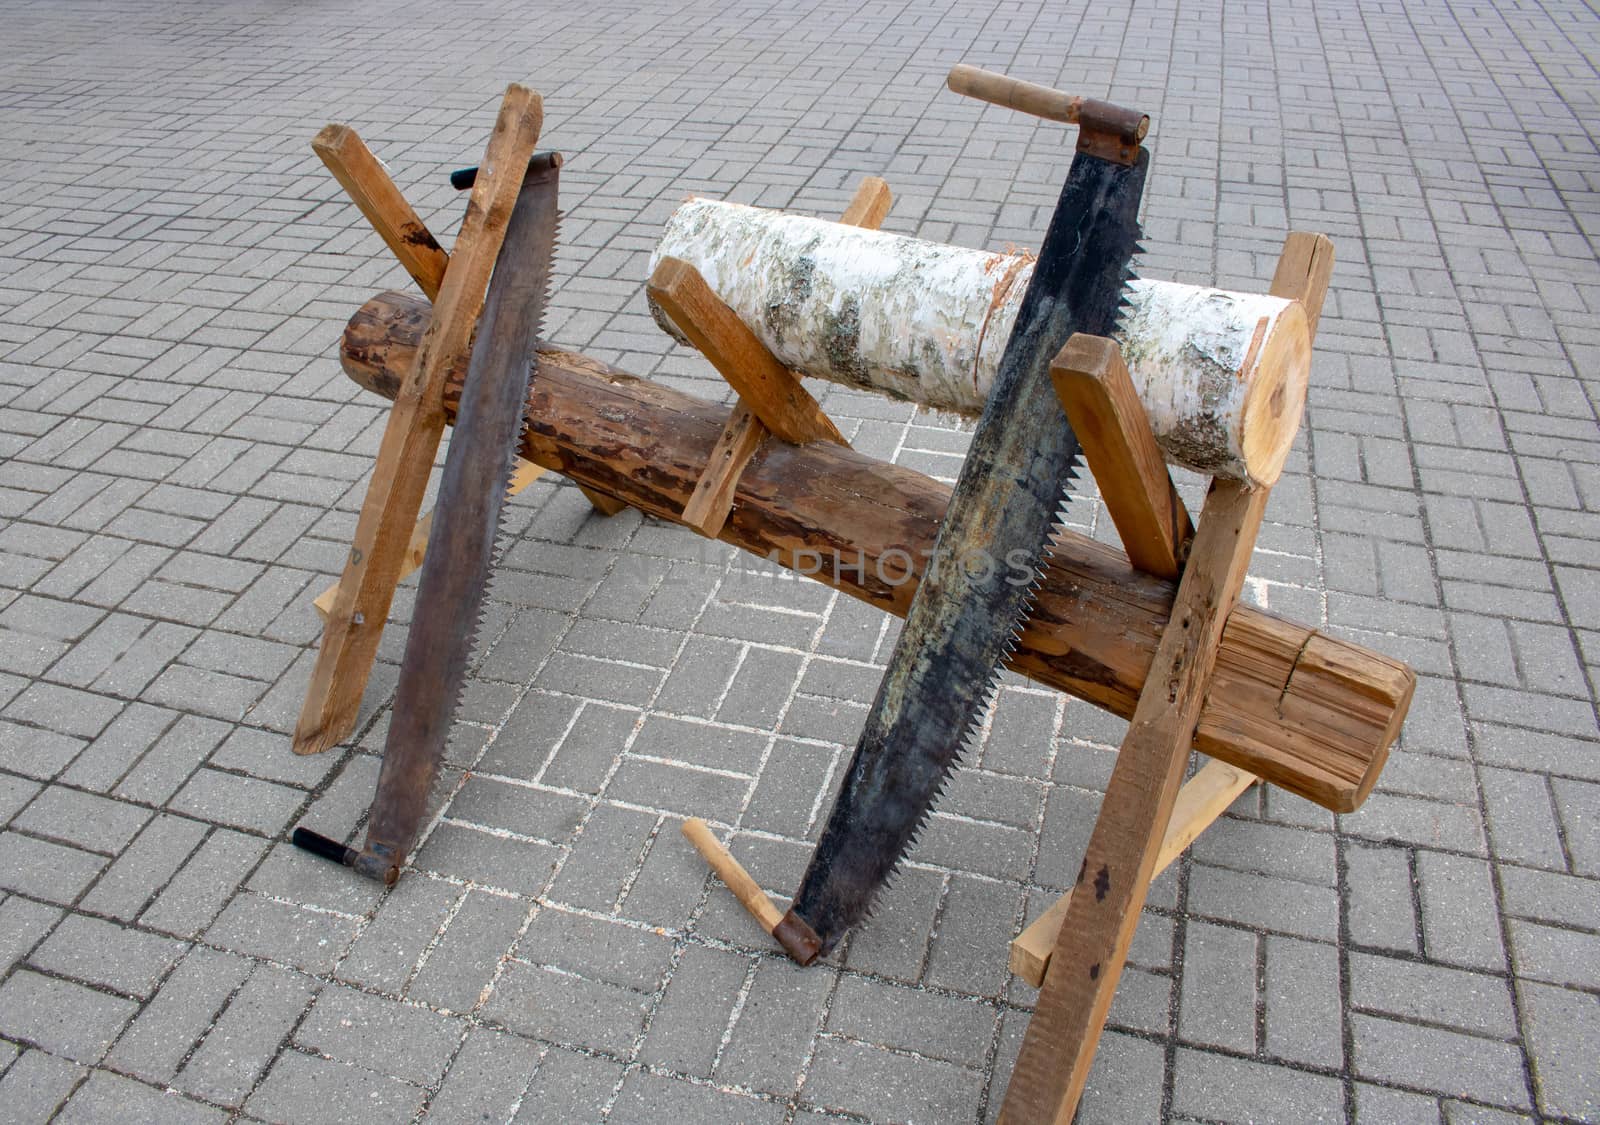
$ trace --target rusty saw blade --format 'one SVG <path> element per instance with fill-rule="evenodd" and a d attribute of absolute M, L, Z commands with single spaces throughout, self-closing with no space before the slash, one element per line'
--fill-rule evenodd
<path fill-rule="evenodd" d="M 1008 657 L 1025 622 L 1079 448 L 1047 372 L 1051 359 L 1074 332 L 1112 335 L 1138 240 L 1137 214 L 1148 164 L 1148 153 L 1137 147 L 1126 164 L 1101 157 L 1081 141 L 1065 183 L 927 567 L 825 828 L 789 911 L 773 934 L 802 965 L 830 951 L 851 927 L 864 919 L 892 870 L 911 848 L 964 744 L 977 729 L 993 693 L 999 665 Z"/>
<path fill-rule="evenodd" d="M 528 392 L 538 364 L 535 346 L 547 302 L 558 223 L 559 153 L 539 153 L 529 164 L 486 295 L 441 480 L 400 675 L 364 850 L 339 857 L 364 874 L 392 883 L 418 835 L 430 791 L 437 778 L 479 626 L 487 584 L 496 558 L 501 513 L 522 433 Z"/>

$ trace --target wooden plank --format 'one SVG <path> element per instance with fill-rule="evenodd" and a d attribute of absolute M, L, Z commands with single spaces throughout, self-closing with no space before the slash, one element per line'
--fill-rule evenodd
<path fill-rule="evenodd" d="M 841 217 L 840 223 L 875 230 L 879 228 L 886 217 L 892 205 L 893 196 L 888 184 L 881 177 L 867 176 L 859 184 L 852 200 Z"/>
<path fill-rule="evenodd" d="M 740 475 L 769 432 L 750 408 L 741 401 L 731 413 L 708 459 L 707 465 L 683 511 L 682 522 L 702 535 L 713 538 L 719 535 L 731 510 Z"/>
<path fill-rule="evenodd" d="M 327 124 L 312 141 L 313 149 L 379 235 L 432 302 L 438 298 L 449 257 L 353 128 L 340 124 Z"/>
<path fill-rule="evenodd" d="M 648 284 L 649 296 L 669 315 L 682 333 L 711 363 L 775 436 L 797 445 L 821 440 L 846 445 L 840 433 L 793 372 L 781 364 L 730 308 L 717 297 L 694 267 L 679 259 L 665 258 L 659 263 Z"/>
<path fill-rule="evenodd" d="M 1169 620 L 1113 770 L 1073 899 L 1069 906 L 1002 1108 L 1001 1122 L 1067 1124 L 1072 1120 L 1154 871 L 1219 650 L 1223 629 L 1245 577 L 1269 490 L 1245 491 L 1236 481 L 1217 480 L 1208 495 Z"/>
<path fill-rule="evenodd" d="M 397 581 L 402 581 L 420 567 L 425 556 L 427 543 L 431 530 L 433 515 L 431 510 L 417 521 L 407 546 Z M 508 496 L 515 496 L 545 473 L 544 468 L 519 456 L 507 492 Z M 314 599 L 313 604 L 321 618 L 325 621 L 338 595 L 339 582 L 335 581 Z"/>
<path fill-rule="evenodd" d="M 1329 284 L 1335 256 L 1332 242 L 1324 234 L 1304 232 L 1290 232 L 1284 243 L 1269 292 L 1275 296 L 1301 300 L 1305 308 L 1310 336 L 1314 340 Z"/>
<path fill-rule="evenodd" d="M 1051 377 L 1130 560 L 1139 570 L 1173 580 L 1181 573 L 1184 552 L 1193 530 L 1186 508 L 1177 493 L 1117 344 L 1104 337 L 1074 334 L 1051 363 Z"/>
<path fill-rule="evenodd" d="M 294 736 L 293 749 L 300 755 L 325 751 L 344 739 L 353 727 L 445 423 L 442 392 L 448 373 L 466 363 L 472 336 L 526 166 L 537 142 L 542 122 L 542 99 L 526 87 L 511 85 L 504 98 L 432 316 L 409 373 L 391 410 L 353 541 Z"/>
<path fill-rule="evenodd" d="M 595 510 L 608 517 L 618 514 L 629 506 L 625 501 L 621 500 L 588 486 L 579 484 L 578 488 Z"/>
<path fill-rule="evenodd" d="M 1171 818 L 1159 850 L 1152 878 L 1158 877 L 1240 794 L 1261 779 L 1218 760 L 1208 762 L 1181 787 L 1176 798 Z M 1034 988 L 1041 986 L 1073 894 L 1069 891 L 1058 899 L 1010 944 L 1009 970 Z"/>
<path fill-rule="evenodd" d="M 683 824 L 681 830 L 712 869 L 763 929 L 770 934 L 782 918 L 782 914 L 767 895 L 743 867 L 714 836 L 706 822 L 699 818 L 689 818 Z"/>
<path fill-rule="evenodd" d="M 1196 748 L 1337 812 L 1357 809 L 1375 781 L 1408 707 L 1417 677 L 1402 663 L 1365 647 L 1241 604 L 1229 620 L 1214 682 L 1197 731 Z M 774 441 L 743 473 L 720 540 L 799 571 L 884 611 L 905 615 L 949 500 L 950 488 L 917 472 L 829 443 L 794 446 Z M 628 374 L 580 354 L 543 349 L 540 375 L 530 393 L 523 455 L 554 471 L 617 496 L 647 514 L 678 521 L 728 417 L 728 408 Z M 1175 584 L 1134 570 L 1121 550 L 1066 529 L 1058 536 L 1046 564 L 1034 611 L 1010 664 L 1011 669 L 1127 718 L 1135 709 L 1172 604 Z M 341 362 L 352 380 L 392 399 L 415 351 L 428 308 L 418 297 L 386 292 L 356 313 L 347 327 Z M 446 411 L 453 411 L 462 375 L 456 371 L 446 389 Z"/>

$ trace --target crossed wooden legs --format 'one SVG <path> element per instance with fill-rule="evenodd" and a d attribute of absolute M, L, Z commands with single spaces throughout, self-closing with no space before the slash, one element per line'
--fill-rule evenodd
<path fill-rule="evenodd" d="M 432 517 L 417 517 L 444 426 L 442 388 L 451 368 L 463 367 L 524 168 L 535 149 L 542 124 L 542 100 L 532 91 L 514 84 L 507 92 L 473 187 L 467 213 L 452 254 L 445 252 L 353 129 L 331 124 L 315 137 L 313 148 L 435 307 L 417 359 L 391 411 L 342 577 L 314 600 L 326 628 L 293 740 L 295 753 L 312 754 L 334 747 L 352 732 L 397 583 L 421 565 Z M 520 459 L 510 490 L 520 491 L 543 473 L 540 468 Z M 585 487 L 583 493 L 597 509 L 610 516 L 626 505 Z"/>

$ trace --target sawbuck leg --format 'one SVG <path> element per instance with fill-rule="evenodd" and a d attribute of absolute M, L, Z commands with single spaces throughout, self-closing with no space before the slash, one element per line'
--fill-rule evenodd
<path fill-rule="evenodd" d="M 352 729 L 410 541 L 444 425 L 442 389 L 448 371 L 465 363 L 472 335 L 526 165 L 535 148 L 542 123 L 540 96 L 515 84 L 508 89 L 475 184 L 467 216 L 437 288 L 432 318 L 409 374 L 390 413 L 350 553 L 328 616 L 321 647 L 294 736 L 293 749 L 302 754 L 321 752 L 341 742 Z M 387 229 L 399 194 L 374 160 L 359 161 L 363 147 L 351 131 L 356 147 L 340 149 L 330 143 L 317 151 L 355 154 L 353 181 L 369 189 L 351 192 L 358 205 L 392 245 Z M 430 254 L 418 282 L 430 284 L 439 259 Z M 406 218 L 421 226 L 407 205 L 395 230 L 403 232 Z"/>
<path fill-rule="evenodd" d="M 1043 970 L 1042 990 L 1004 1099 L 1001 1121 L 1067 1125 L 1074 1116 L 1151 880 L 1252 781 L 1251 775 L 1224 778 L 1221 763 L 1209 763 L 1184 789 L 1189 799 L 1178 816 L 1179 789 L 1224 628 L 1243 581 L 1266 504 L 1268 489 L 1248 492 L 1235 482 L 1216 480 L 1206 500 L 1166 627 L 1113 771 L 1076 888 L 1036 924 L 1057 929 Z M 1301 300 L 1314 336 L 1333 265 L 1332 243 L 1322 235 L 1294 233 L 1285 242 L 1271 288 L 1273 295 Z M 1124 517 L 1138 520 L 1137 503 L 1160 506 L 1163 490 L 1156 483 L 1133 503 L 1119 501 Z"/>

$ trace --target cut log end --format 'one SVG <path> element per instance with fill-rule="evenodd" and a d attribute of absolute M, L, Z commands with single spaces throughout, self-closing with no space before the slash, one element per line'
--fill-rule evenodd
<path fill-rule="evenodd" d="M 1311 342 L 1305 310 L 1297 300 L 1282 311 L 1270 332 L 1262 331 L 1264 338 L 1254 364 L 1256 376 L 1249 387 L 1240 412 L 1241 453 L 1241 478 L 1254 487 L 1269 487 L 1278 481 L 1301 425 L 1308 390 L 1311 361 Z"/>

